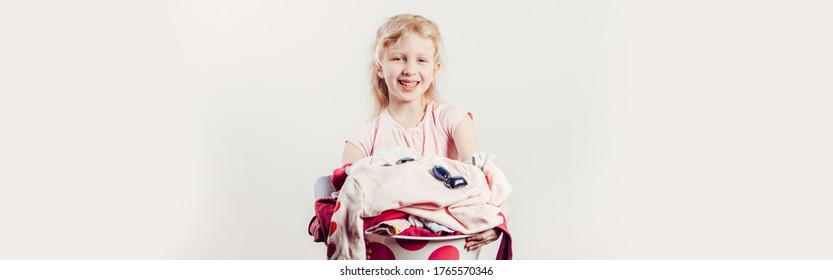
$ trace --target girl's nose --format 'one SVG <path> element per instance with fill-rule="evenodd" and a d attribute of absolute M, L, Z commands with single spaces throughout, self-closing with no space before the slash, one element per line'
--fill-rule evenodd
<path fill-rule="evenodd" d="M 404 75 L 409 76 L 416 75 L 417 73 L 417 65 L 411 62 L 407 62 L 409 63 L 405 63 L 404 67 L 403 72 Z"/>

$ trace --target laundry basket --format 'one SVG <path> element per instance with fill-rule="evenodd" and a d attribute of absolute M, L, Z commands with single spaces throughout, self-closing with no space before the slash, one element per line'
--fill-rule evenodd
<path fill-rule="evenodd" d="M 465 238 L 471 235 L 463 235 L 432 237 L 416 236 L 389 236 L 367 233 L 365 236 L 367 243 L 367 247 L 370 251 L 369 259 L 374 260 L 476 260 L 479 258 L 480 248 L 472 251 L 467 251 L 464 247 L 466 242 Z"/>
<path fill-rule="evenodd" d="M 424 236 L 387 236 L 370 233 L 366 233 L 365 238 L 367 242 L 367 248 L 371 250 L 370 260 L 478 260 L 481 249 L 467 251 L 464 247 L 465 243 L 465 238 L 471 235 L 461 235 L 432 237 Z M 314 186 L 315 198 L 318 199 L 329 195 L 336 190 L 331 183 L 332 176 L 322 176 L 317 178 Z"/>

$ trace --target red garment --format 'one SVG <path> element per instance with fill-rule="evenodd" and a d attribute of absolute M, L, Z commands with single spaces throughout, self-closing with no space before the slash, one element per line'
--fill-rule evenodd
<path fill-rule="evenodd" d="M 347 167 L 351 166 L 353 164 L 351 163 L 347 163 L 341 167 L 334 169 L 333 172 L 331 181 L 336 191 L 340 191 L 340 190 L 344 183 L 347 177 L 348 177 L 345 171 Z"/>

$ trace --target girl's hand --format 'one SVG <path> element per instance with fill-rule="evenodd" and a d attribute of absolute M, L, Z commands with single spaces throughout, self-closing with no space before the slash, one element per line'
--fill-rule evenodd
<path fill-rule="evenodd" d="M 466 240 L 465 248 L 470 251 L 475 250 L 481 247 L 498 239 L 501 233 L 493 228 L 479 233 L 469 237 Z"/>

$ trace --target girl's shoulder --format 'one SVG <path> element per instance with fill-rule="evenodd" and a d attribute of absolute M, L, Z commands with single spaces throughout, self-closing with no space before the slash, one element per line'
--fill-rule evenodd
<path fill-rule="evenodd" d="M 433 116 L 435 125 L 441 127 L 448 135 L 452 135 L 460 123 L 468 116 L 471 118 L 471 113 L 466 109 L 461 106 L 445 103 L 435 102 L 434 105 Z"/>
<path fill-rule="evenodd" d="M 439 102 L 433 102 L 433 114 L 439 119 L 448 121 L 452 124 L 456 124 L 461 118 L 467 115 L 471 116 L 471 112 L 462 106 L 451 104 Z"/>
<path fill-rule="evenodd" d="M 468 113 L 468 110 L 461 106 L 454 104 L 445 103 L 437 101 L 435 101 L 431 103 L 433 106 L 433 111 L 436 113 L 448 114 L 463 113 Z"/>

